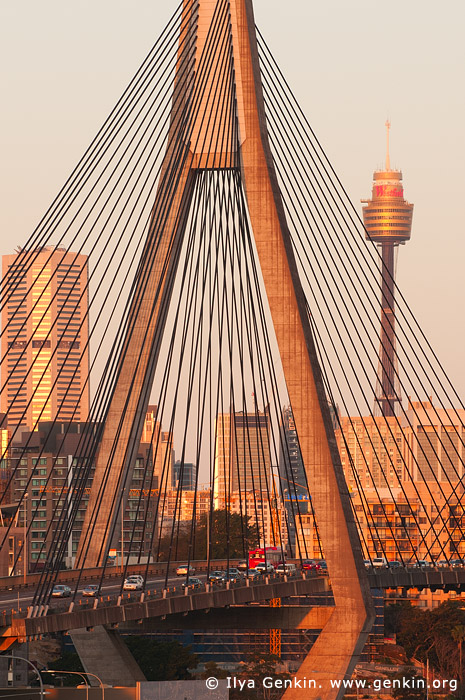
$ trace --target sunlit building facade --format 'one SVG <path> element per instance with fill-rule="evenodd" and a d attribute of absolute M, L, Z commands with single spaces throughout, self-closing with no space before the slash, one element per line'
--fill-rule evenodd
<path fill-rule="evenodd" d="M 157 419 L 158 415 L 157 406 L 153 405 L 149 405 L 147 409 L 142 432 L 141 443 L 150 444 L 153 456 L 153 461 L 154 467 L 153 472 L 158 484 L 160 491 L 169 491 L 175 486 L 174 465 L 174 457 L 173 436 L 171 432 L 162 430 L 160 421 Z"/>
<path fill-rule="evenodd" d="M 353 494 L 360 489 L 373 488 L 396 487 L 403 475 L 403 434 L 400 422 L 396 417 L 388 417 L 380 416 L 350 417 L 342 416 L 340 420 L 340 426 L 336 429 L 335 433 L 345 477 L 350 490 Z"/>
<path fill-rule="evenodd" d="M 2 379 L 1 411 L 8 414 L 8 426 L 22 426 L 30 430 L 36 429 L 39 421 L 79 421 L 87 419 L 89 410 L 88 293 L 88 277 L 87 256 L 52 247 L 45 247 L 31 255 L 27 249 L 2 257 L 2 296 L 4 300 L 1 317 L 3 334 L 1 339 Z"/>
<path fill-rule="evenodd" d="M 235 492 L 272 492 L 270 447 L 269 442 L 269 417 L 267 412 L 256 411 L 252 413 L 240 412 L 228 414 L 218 414 L 216 424 L 215 464 L 214 485 L 214 500 L 215 508 L 224 507 L 220 503 L 226 503 L 231 495 Z"/>

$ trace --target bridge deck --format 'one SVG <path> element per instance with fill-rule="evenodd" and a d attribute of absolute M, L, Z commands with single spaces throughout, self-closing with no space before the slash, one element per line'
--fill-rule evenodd
<path fill-rule="evenodd" d="M 117 603 L 116 599 L 108 600 L 106 604 L 100 600 L 96 608 L 94 601 L 87 601 L 85 607 L 76 605 L 71 611 L 49 609 L 48 614 L 35 617 L 25 617 L 5 616 L 3 637 L 15 637 L 22 640 L 39 635 L 104 625 L 116 626 L 125 623 L 175 615 L 185 615 L 192 612 L 258 603 L 273 598 L 285 598 L 295 596 L 310 596 L 325 593 L 330 589 L 330 580 L 323 576 L 312 576 L 304 579 L 299 576 L 285 580 L 272 577 L 267 581 L 250 581 L 248 585 L 235 584 L 228 588 L 211 587 L 207 590 L 189 590 L 187 595 L 178 590 L 146 594 L 136 601 L 132 596 Z M 465 585 L 465 568 L 421 570 L 412 568 L 395 570 L 383 569 L 367 572 L 370 589 L 408 588 L 420 588 L 459 590 Z"/>
<path fill-rule="evenodd" d="M 141 601 L 83 609 L 74 609 L 69 612 L 48 611 L 47 615 L 38 617 L 14 618 L 8 631 L 4 631 L 4 636 L 15 636 L 20 640 L 35 636 L 103 625 L 115 626 L 125 622 L 177 614 L 186 614 L 193 611 L 256 603 L 274 598 L 297 596 L 307 596 L 325 592 L 329 589 L 328 579 L 322 577 L 294 578 L 286 581 L 280 580 L 233 586 L 229 588 L 213 588 L 208 591 L 191 591 L 187 594 L 145 599 Z"/>

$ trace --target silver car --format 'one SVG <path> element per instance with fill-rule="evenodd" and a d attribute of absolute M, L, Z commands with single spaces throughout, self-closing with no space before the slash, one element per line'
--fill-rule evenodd
<path fill-rule="evenodd" d="M 72 592 L 70 587 L 63 585 L 55 585 L 52 591 L 52 597 L 70 597 Z"/>

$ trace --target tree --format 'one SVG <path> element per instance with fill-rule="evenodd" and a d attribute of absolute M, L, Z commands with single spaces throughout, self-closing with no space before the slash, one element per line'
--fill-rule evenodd
<path fill-rule="evenodd" d="M 386 636 L 393 633 L 398 634 L 400 633 L 403 620 L 410 615 L 414 615 L 411 602 L 406 600 L 402 600 L 394 604 L 388 604 L 385 606 L 384 619 L 384 627 Z"/>
<path fill-rule="evenodd" d="M 406 653 L 409 658 L 414 658 L 425 663 L 429 661 L 430 667 L 439 673 L 443 678 L 457 676 L 457 667 L 461 667 L 457 659 L 457 647 L 454 643 L 452 632 L 454 628 L 465 626 L 465 612 L 458 601 L 447 601 L 434 609 L 425 611 L 404 603 L 392 606 L 393 610 L 386 609 L 387 625 L 397 633 L 397 642 L 404 647 Z"/>
<path fill-rule="evenodd" d="M 176 641 L 162 642 L 157 642 L 143 636 L 130 636 L 123 639 L 139 665 L 147 680 L 153 681 L 186 680 L 192 678 L 189 669 L 194 667 L 198 664 L 197 656 L 191 652 L 191 647 L 185 647 Z"/>
<path fill-rule="evenodd" d="M 451 631 L 451 635 L 454 641 L 458 642 L 459 648 L 459 678 L 461 682 L 463 680 L 462 661 L 462 645 L 465 638 L 465 625 L 459 624 L 454 627 Z"/>
<path fill-rule="evenodd" d="M 196 530 L 195 545 L 197 558 L 205 558 L 207 553 L 207 542 L 209 542 L 211 559 L 220 559 L 246 557 L 249 550 L 255 548 L 260 540 L 257 525 L 251 523 L 251 518 L 242 516 L 238 513 L 233 513 L 223 510 L 214 510 L 210 515 L 204 514 L 200 517 Z"/>
<path fill-rule="evenodd" d="M 211 677 L 219 679 L 224 679 L 231 675 L 230 671 L 225 670 L 218 666 L 215 661 L 209 661 L 205 663 L 204 672 L 197 676 L 201 679 L 207 679 Z"/>
<path fill-rule="evenodd" d="M 62 685 L 66 687 L 73 687 L 85 683 L 84 678 L 74 675 L 65 673 L 65 671 L 70 671 L 85 674 L 79 655 L 74 652 L 65 652 L 57 659 L 48 663 L 48 668 L 58 672 L 63 670 L 63 674 L 47 674 L 47 671 L 42 672 L 42 677 L 44 682 L 50 685 Z"/>
<path fill-rule="evenodd" d="M 427 695 L 426 688 L 426 682 L 424 688 L 420 687 L 408 687 L 422 684 L 417 682 L 423 680 L 420 674 L 417 673 L 416 669 L 412 669 L 407 679 L 407 673 L 405 672 L 394 677 L 394 680 L 398 680 L 400 683 L 400 687 L 394 687 L 392 694 L 395 700 L 425 700 Z M 406 686 L 403 679 L 408 680 L 409 684 Z"/>
<path fill-rule="evenodd" d="M 200 519 L 188 524 L 181 523 L 175 526 L 173 538 L 171 531 L 160 540 L 159 547 L 159 560 L 166 561 L 169 557 L 171 561 L 205 559 L 207 558 L 207 543 L 209 543 L 211 559 L 241 558 L 247 556 L 248 550 L 255 548 L 260 540 L 257 526 L 251 523 L 250 517 L 246 518 L 237 513 L 231 513 L 225 510 L 215 510 L 211 513 L 202 515 Z"/>
<path fill-rule="evenodd" d="M 285 692 L 285 688 L 274 687 L 270 688 L 264 687 L 263 683 L 263 679 L 267 677 L 271 678 L 275 681 L 282 681 L 283 682 L 291 677 L 289 673 L 280 671 L 278 667 L 282 662 L 280 658 L 271 654 L 263 654 L 257 653 L 251 655 L 246 663 L 242 667 L 240 672 L 236 676 L 247 682 L 253 681 L 254 688 L 245 687 L 241 690 L 237 688 L 230 691 L 230 696 L 231 700 L 279 700 Z"/>

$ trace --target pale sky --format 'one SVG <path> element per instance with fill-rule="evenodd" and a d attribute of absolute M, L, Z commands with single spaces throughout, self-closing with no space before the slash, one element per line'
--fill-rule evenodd
<path fill-rule="evenodd" d="M 399 251 L 397 281 L 460 395 L 465 396 L 464 346 L 465 332 L 463 323 L 465 239 L 463 210 L 465 147 L 464 43 L 465 5 L 459 0 L 439 4 L 430 0 L 409 0 L 403 3 L 376 3 L 366 0 L 314 2 L 310 0 L 254 0 L 256 21 L 333 165 L 359 212 L 361 199 L 370 195 L 373 170 L 383 166 L 385 154 L 385 120 L 391 119 L 391 166 L 403 169 L 405 196 L 415 207 L 411 241 Z M 55 0 L 0 2 L 1 127 L 0 132 L 0 254 L 11 253 L 17 245 L 23 245 L 166 24 L 176 5 L 169 0 L 81 0 L 77 3 Z"/>

